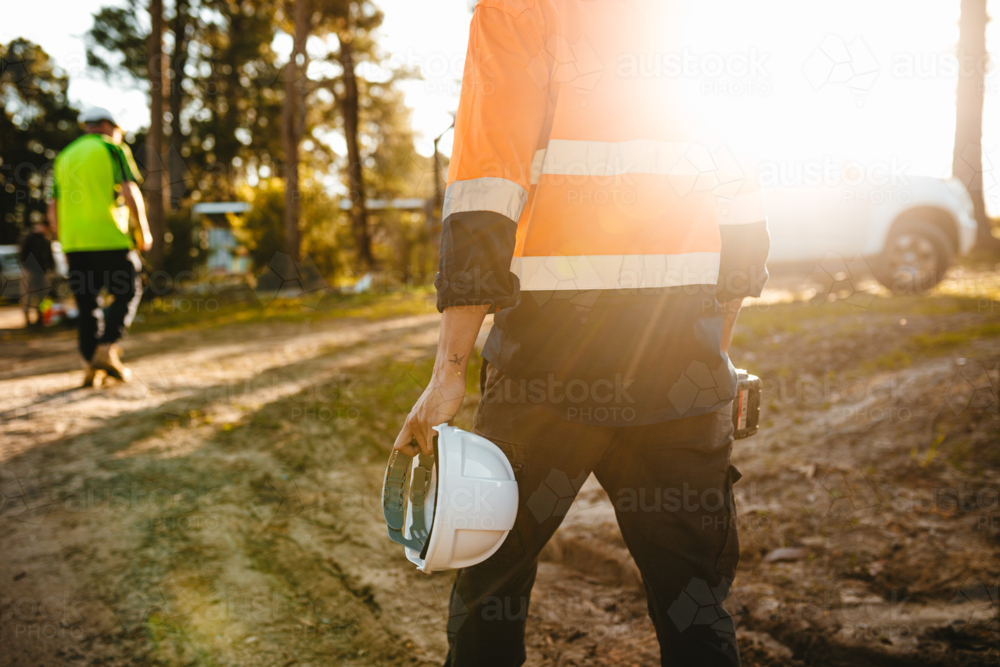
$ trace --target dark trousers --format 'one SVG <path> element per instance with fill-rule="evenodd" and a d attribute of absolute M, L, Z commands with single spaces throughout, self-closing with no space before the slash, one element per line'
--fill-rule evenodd
<path fill-rule="evenodd" d="M 474 431 L 498 445 L 512 463 L 519 486 L 519 505 L 515 525 L 498 551 L 484 562 L 458 572 L 450 602 L 448 666 L 518 666 L 525 662 L 524 632 L 539 553 L 563 520 L 577 492 L 592 471 L 609 495 L 623 538 L 642 575 L 649 611 L 661 648 L 661 665 L 709 667 L 740 665 L 733 618 L 723 608 L 740 557 L 732 486 L 741 475 L 730 463 L 732 441 L 731 405 L 701 416 L 651 425 L 615 428 L 580 424 L 560 419 L 530 400 L 515 383 L 490 367 L 486 376 L 483 397 L 475 417 Z"/>
<path fill-rule="evenodd" d="M 76 301 L 79 312 L 78 327 L 78 341 L 80 353 L 87 361 L 91 360 L 98 345 L 116 342 L 124 336 L 134 317 L 141 296 L 140 261 L 136 252 L 122 249 L 113 250 L 70 252 L 66 254 L 69 266 L 68 283 Z M 98 306 L 98 298 L 103 288 L 114 297 L 113 303 L 104 309 Z"/>

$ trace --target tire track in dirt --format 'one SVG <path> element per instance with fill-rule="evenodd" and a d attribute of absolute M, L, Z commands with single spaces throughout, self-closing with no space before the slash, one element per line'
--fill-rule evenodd
<path fill-rule="evenodd" d="M 154 407 L 175 411 L 184 407 L 169 403 L 215 390 L 231 399 L 250 394 L 255 389 L 271 386 L 279 390 L 287 383 L 293 392 L 300 388 L 288 380 L 295 373 L 303 374 L 308 368 L 308 360 L 326 351 L 393 338 L 408 330 L 422 330 L 438 326 L 434 316 L 414 316 L 370 323 L 335 322 L 325 330 L 315 331 L 298 327 L 262 327 L 264 336 L 245 325 L 238 328 L 244 342 L 233 342 L 229 334 L 211 344 L 204 344 L 197 332 L 187 331 L 149 336 L 172 338 L 171 352 L 149 353 L 134 361 L 126 357 L 134 372 L 134 382 L 124 385 L 112 382 L 96 391 L 77 387 L 81 377 L 75 351 L 58 351 L 55 356 L 61 372 L 15 379 L 0 380 L 0 394 L 3 410 L 0 414 L 0 434 L 6 440 L 0 454 L 0 463 L 30 448 L 45 445 L 102 426 L 109 418 Z M 280 333 L 267 333 L 276 328 Z"/>

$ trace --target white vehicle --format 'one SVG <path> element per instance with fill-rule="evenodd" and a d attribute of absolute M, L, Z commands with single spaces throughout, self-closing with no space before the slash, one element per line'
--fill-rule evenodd
<path fill-rule="evenodd" d="M 0 268 L 2 268 L 2 277 L 0 277 L 0 299 L 19 300 L 21 296 L 23 274 L 20 263 L 20 248 L 16 245 L 0 245 Z M 59 241 L 53 241 L 51 245 L 56 275 L 64 278 L 68 277 L 68 261 Z"/>
<path fill-rule="evenodd" d="M 5 299 L 16 300 L 20 299 L 22 274 L 19 261 L 19 248 L 15 245 L 0 245 L 0 269 L 2 269 L 2 277 L 0 277 L 0 297 Z"/>
<path fill-rule="evenodd" d="M 862 258 L 880 282 L 895 293 L 928 290 L 938 283 L 957 255 L 966 254 L 975 243 L 976 231 L 972 201 L 962 183 L 956 179 L 908 176 L 898 176 L 883 185 L 861 184 L 814 184 L 772 187 L 763 183 L 771 240 L 770 263 L 817 263 L 833 254 L 847 261 Z"/>

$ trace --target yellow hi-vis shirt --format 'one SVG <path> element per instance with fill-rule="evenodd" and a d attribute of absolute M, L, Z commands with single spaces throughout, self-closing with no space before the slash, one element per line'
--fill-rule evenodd
<path fill-rule="evenodd" d="M 81 136 L 64 149 L 55 160 L 52 193 L 57 203 L 59 239 L 64 252 L 128 249 L 135 247 L 129 231 L 129 212 L 124 202 L 122 187 L 125 182 L 142 182 L 128 145 L 116 145 L 110 138 L 98 133 L 92 133 Z"/>

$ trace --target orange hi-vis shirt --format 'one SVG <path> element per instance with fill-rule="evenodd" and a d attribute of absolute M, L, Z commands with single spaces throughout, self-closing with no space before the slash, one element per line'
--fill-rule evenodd
<path fill-rule="evenodd" d="M 442 254 L 437 282 L 439 307 L 490 302 L 498 312 L 483 356 L 510 378 L 591 385 L 602 381 L 628 383 L 617 416 L 594 410 L 611 407 L 581 389 L 579 401 L 556 401 L 550 394 L 538 401 L 568 419 L 620 426 L 693 416 L 724 405 L 734 395 L 735 379 L 731 363 L 717 348 L 721 335 L 721 301 L 759 295 L 767 277 L 765 263 L 769 245 L 764 204 L 753 165 L 722 142 L 691 100 L 692 79 L 650 71 L 649 62 L 685 49 L 684 16 L 689 0 L 480 0 L 473 17 L 443 211 Z"/>

